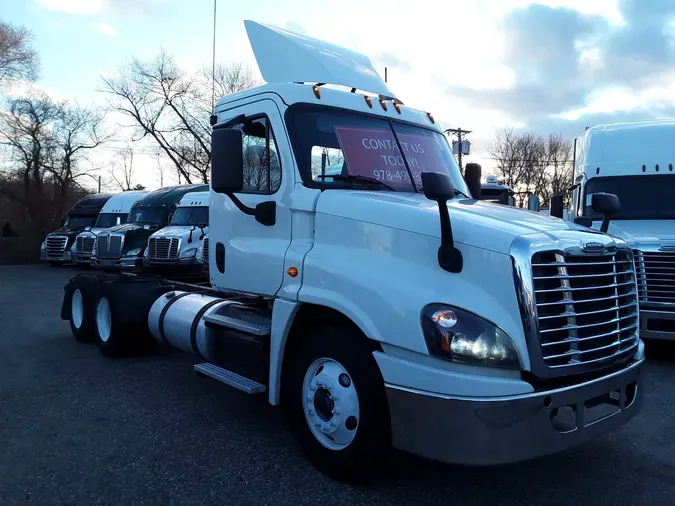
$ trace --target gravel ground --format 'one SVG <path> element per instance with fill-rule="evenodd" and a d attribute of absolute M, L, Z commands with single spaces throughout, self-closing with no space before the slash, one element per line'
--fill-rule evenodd
<path fill-rule="evenodd" d="M 672 386 L 675 382 L 675 363 L 671 347 L 660 348 L 648 362 L 644 411 L 620 430 L 565 453 L 517 465 L 483 469 L 448 466 L 401 454 L 397 455 L 391 478 L 367 487 L 351 487 L 330 480 L 311 468 L 300 454 L 278 410 L 266 404 L 264 396 L 251 397 L 193 373 L 193 357 L 180 353 L 127 360 L 106 360 L 93 345 L 77 344 L 59 315 L 63 285 L 76 271 L 38 266 L 24 267 L 0 267 L 0 504 L 110 504 L 123 505 L 164 504 L 343 504 L 483 504 L 672 504 L 675 493 L 675 448 Z"/>

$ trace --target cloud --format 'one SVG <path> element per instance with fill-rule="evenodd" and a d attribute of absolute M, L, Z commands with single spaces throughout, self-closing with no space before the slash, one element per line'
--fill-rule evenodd
<path fill-rule="evenodd" d="M 630 94 L 643 93 L 661 85 L 662 76 L 671 72 L 675 64 L 675 48 L 672 23 L 675 19 L 675 3 L 671 0 L 651 0 L 646 8 L 643 0 L 617 0 L 617 9 L 621 16 L 620 24 L 596 14 L 585 14 L 569 8 L 533 4 L 513 10 L 506 15 L 501 27 L 504 37 L 502 63 L 513 71 L 514 80 L 510 87 L 478 90 L 448 82 L 444 91 L 460 100 L 467 101 L 475 107 L 500 111 L 534 129 L 558 128 L 568 131 L 583 123 L 592 125 L 594 121 L 625 117 L 643 119 L 669 111 L 672 92 L 653 96 L 645 107 L 615 107 L 614 116 L 596 110 L 599 97 L 611 90 L 621 90 L 630 101 Z M 564 118 L 561 114 L 574 110 L 581 123 Z"/>
<path fill-rule="evenodd" d="M 141 14 L 157 5 L 166 3 L 171 0 L 34 0 L 39 4 L 51 10 L 64 12 L 75 15 L 88 15 L 99 14 L 111 11 L 122 14 L 133 15 Z"/>
<path fill-rule="evenodd" d="M 307 31 L 306 30 L 300 23 L 294 22 L 290 21 L 292 22 L 289 22 L 285 23 L 284 28 L 289 31 L 303 35 L 307 35 Z"/>
<path fill-rule="evenodd" d="M 379 63 L 389 68 L 395 68 L 406 71 L 411 69 L 412 67 L 410 63 L 401 59 L 391 52 L 382 52 L 373 56 L 373 61 Z"/>
<path fill-rule="evenodd" d="M 104 34 L 110 36 L 115 36 L 117 32 L 116 31 L 113 27 L 103 22 L 98 22 L 94 24 L 95 29 Z"/>

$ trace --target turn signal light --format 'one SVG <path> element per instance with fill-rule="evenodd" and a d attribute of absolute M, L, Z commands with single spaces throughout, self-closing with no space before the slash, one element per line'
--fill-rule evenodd
<path fill-rule="evenodd" d="M 288 275 L 291 277 L 295 277 L 297 276 L 299 271 L 298 270 L 296 267 L 290 267 L 287 271 Z"/>

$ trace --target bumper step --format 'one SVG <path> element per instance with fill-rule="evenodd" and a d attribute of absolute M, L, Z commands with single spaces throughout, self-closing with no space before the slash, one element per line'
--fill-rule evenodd
<path fill-rule="evenodd" d="M 203 374 L 214 379 L 244 392 L 250 395 L 266 392 L 266 386 L 262 384 L 233 372 L 210 363 L 194 364 L 194 370 L 199 373 Z"/>

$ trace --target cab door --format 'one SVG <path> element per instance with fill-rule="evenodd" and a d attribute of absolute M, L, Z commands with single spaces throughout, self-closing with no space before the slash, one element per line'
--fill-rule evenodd
<path fill-rule="evenodd" d="M 215 288 L 272 296 L 280 289 L 283 280 L 284 258 L 291 240 L 291 215 L 289 207 L 289 196 L 295 184 L 295 166 L 290 145 L 279 109 L 273 99 L 262 99 L 246 105 L 225 111 L 217 111 L 219 124 L 242 115 L 242 119 L 230 126 L 242 131 L 244 174 L 244 190 L 236 195 L 242 203 L 249 207 L 254 207 L 259 203 L 271 201 L 276 202 L 275 221 L 274 225 L 265 225 L 238 209 L 228 196 L 210 191 L 210 236 L 209 247 L 211 283 Z"/>

